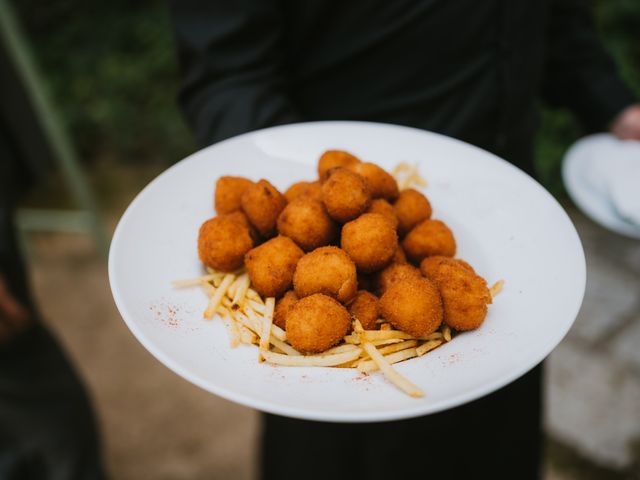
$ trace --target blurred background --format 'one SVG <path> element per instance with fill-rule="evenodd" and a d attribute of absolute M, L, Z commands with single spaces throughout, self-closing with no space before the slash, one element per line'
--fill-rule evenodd
<path fill-rule="evenodd" d="M 63 213 L 79 207 L 72 185 L 58 167 L 24 199 L 20 220 L 36 293 L 47 322 L 60 337 L 89 384 L 103 431 L 108 468 L 114 479 L 254 478 L 257 417 L 254 412 L 210 395 L 185 382 L 155 361 L 130 335 L 112 303 L 102 250 L 91 234 L 82 233 L 88 223 Z M 37 83 L 50 98 L 54 114 L 64 127 L 61 133 L 79 161 L 109 235 L 132 197 L 157 174 L 196 149 L 176 105 L 178 74 L 168 13 L 165 3 L 157 0 L 124 1 L 62 0 L 51 2 L 23 0 L 11 3 L 28 50 L 38 68 Z M 640 479 L 640 243 L 606 231 L 585 218 L 568 202 L 560 177 L 561 160 L 567 148 L 582 134 L 568 112 L 544 110 L 537 146 L 537 166 L 540 180 L 567 208 L 585 245 L 589 274 L 585 304 L 573 329 L 547 363 L 546 422 L 548 451 L 546 469 L 548 479 Z M 622 76 L 640 96 L 640 2 L 636 0 L 602 0 L 595 2 L 598 24 L 605 43 L 619 64 Z M 43 208 L 55 216 L 40 216 Z M 62 224 L 67 232 L 54 231 Z"/>

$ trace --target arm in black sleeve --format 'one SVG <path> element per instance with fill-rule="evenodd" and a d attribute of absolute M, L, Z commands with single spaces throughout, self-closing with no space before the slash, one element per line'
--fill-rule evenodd
<path fill-rule="evenodd" d="M 637 101 L 634 96 L 618 76 L 614 62 L 605 50 L 596 31 L 591 5 L 587 0 L 556 0 L 551 3 L 547 32 L 547 48 L 545 72 L 543 83 L 543 97 L 553 106 L 567 107 L 574 112 L 589 131 L 597 131 L 606 130 L 615 116 L 627 106 Z"/>
<path fill-rule="evenodd" d="M 284 72 L 284 55 L 281 47 L 282 37 L 282 15 L 277 2 L 270 0 L 176 0 L 171 2 L 171 7 L 183 80 L 179 101 L 200 144 L 205 145 L 244 132 L 265 127 L 299 120 L 291 101 L 286 94 L 286 78 Z"/>

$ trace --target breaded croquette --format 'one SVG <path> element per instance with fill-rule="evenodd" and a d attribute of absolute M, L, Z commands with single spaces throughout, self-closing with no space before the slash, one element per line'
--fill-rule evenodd
<path fill-rule="evenodd" d="M 321 183 L 318 181 L 308 182 L 310 181 L 301 181 L 296 183 L 295 183 L 288 188 L 284 194 L 285 197 L 288 202 L 292 202 L 294 200 L 299 197 L 310 197 L 321 201 Z"/>
<path fill-rule="evenodd" d="M 422 276 L 420 270 L 412 265 L 407 263 L 393 263 L 374 275 L 374 280 L 373 284 L 376 294 L 380 296 L 389 288 L 389 286 L 407 278 L 421 278 Z"/>
<path fill-rule="evenodd" d="M 428 219 L 420 223 L 409 232 L 404 239 L 401 244 L 409 260 L 418 263 L 422 261 L 425 257 L 438 255 L 452 257 L 456 254 L 456 243 L 452 232 L 442 221 Z"/>
<path fill-rule="evenodd" d="M 215 209 L 218 214 L 226 214 L 241 210 L 241 198 L 246 189 L 253 185 L 254 182 L 244 177 L 228 176 L 223 176 L 218 179 L 215 186 L 214 203 Z"/>
<path fill-rule="evenodd" d="M 370 196 L 369 189 L 365 180 L 360 176 L 344 168 L 336 168 L 329 171 L 327 179 L 322 185 L 322 200 L 330 216 L 335 220 L 341 223 L 347 222 L 359 216 L 369 206 L 370 200 Z"/>
<path fill-rule="evenodd" d="M 291 288 L 297 263 L 303 257 L 304 253 L 289 237 L 278 236 L 247 252 L 244 258 L 245 263 L 252 285 L 259 294 L 264 297 L 278 297 Z"/>
<path fill-rule="evenodd" d="M 200 228 L 198 238 L 198 255 L 203 264 L 214 269 L 227 272 L 233 271 L 241 267 L 245 254 L 255 245 L 248 226 L 237 213 L 217 216 L 205 221 Z"/>
<path fill-rule="evenodd" d="M 296 199 L 287 205 L 278 218 L 277 224 L 278 232 L 282 235 L 289 237 L 305 251 L 309 251 L 332 242 L 336 238 L 338 231 L 338 227 L 325 210 L 323 203 L 318 200 L 308 197 L 301 197 Z"/>
<path fill-rule="evenodd" d="M 340 341 L 346 334 L 351 324 L 351 318 L 347 310 L 332 297 L 317 293 L 298 300 L 287 314 L 287 339 L 295 349 L 303 353 L 317 353 L 322 352 L 330 348 Z"/>
<path fill-rule="evenodd" d="M 398 244 L 396 231 L 385 217 L 379 214 L 369 213 L 361 216 L 343 226 L 341 237 L 341 246 L 355 263 L 359 271 L 366 273 L 374 272 L 383 268 L 391 262 L 395 254 Z"/>
<path fill-rule="evenodd" d="M 357 157 L 345 151 L 337 150 L 328 150 L 322 154 L 318 162 L 318 175 L 320 182 L 324 182 L 328 176 L 328 172 L 332 169 L 338 167 L 345 167 L 362 162 Z"/>
<path fill-rule="evenodd" d="M 263 238 L 268 238 L 274 234 L 278 217 L 287 204 L 285 197 L 267 180 L 261 179 L 256 183 L 247 188 L 242 195 L 241 200 L 242 209 L 249 221 Z"/>
<path fill-rule="evenodd" d="M 443 257 L 431 257 L 439 260 L 425 259 L 421 265 L 421 269 L 435 284 L 438 288 L 442 297 L 444 308 L 444 322 L 450 327 L 460 331 L 476 329 L 483 323 L 487 313 L 487 305 L 492 303 L 491 295 L 485 280 L 477 274 L 468 263 L 461 260 Z"/>
<path fill-rule="evenodd" d="M 385 216 L 395 229 L 398 229 L 399 222 L 397 217 L 393 206 L 389 202 L 382 198 L 378 198 L 371 201 L 369 206 L 365 213 L 375 213 Z"/>
<path fill-rule="evenodd" d="M 391 285 L 389 287 L 380 299 L 380 308 L 382 317 L 388 321 L 396 328 L 416 337 L 423 337 L 436 331 L 443 321 L 443 308 L 441 296 L 435 284 L 426 278 L 407 278 Z"/>
<path fill-rule="evenodd" d="M 377 165 L 372 163 L 356 163 L 346 167 L 350 170 L 362 176 L 367 182 L 371 194 L 371 198 L 383 198 L 390 201 L 394 201 L 398 197 L 399 191 L 397 183 L 393 176 Z"/>
<path fill-rule="evenodd" d="M 393 207 L 398 220 L 398 232 L 402 237 L 406 234 L 418 224 L 423 221 L 430 218 L 432 213 L 432 208 L 430 203 L 424 195 L 416 190 L 412 189 L 407 189 L 400 192 L 399 196 Z"/>
<path fill-rule="evenodd" d="M 349 256 L 340 248 L 332 246 L 326 246 L 317 249 L 305 255 L 298 263 L 294 277 L 294 288 L 297 295 L 301 298 L 317 293 L 322 293 L 337 299 L 340 303 L 347 303 L 353 298 L 357 290 L 356 266 Z"/>
<path fill-rule="evenodd" d="M 353 318 L 359 320 L 365 330 L 372 330 L 377 329 L 376 320 L 380 317 L 379 301 L 378 297 L 367 291 L 363 290 L 359 290 L 351 303 L 347 307 L 349 312 Z"/>
<path fill-rule="evenodd" d="M 295 304 L 299 299 L 293 290 L 288 290 L 276 303 L 273 318 L 273 323 L 282 329 L 286 330 L 286 318 L 289 312 Z"/>

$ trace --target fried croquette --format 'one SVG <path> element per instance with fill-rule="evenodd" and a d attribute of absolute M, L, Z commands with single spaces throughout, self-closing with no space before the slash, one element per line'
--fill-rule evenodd
<path fill-rule="evenodd" d="M 371 201 L 369 206 L 365 213 L 376 213 L 382 215 L 392 224 L 395 229 L 397 229 L 399 224 L 398 218 L 392 205 L 384 199 L 380 198 Z"/>
<path fill-rule="evenodd" d="M 379 298 L 367 291 L 363 290 L 359 290 L 353 300 L 348 306 L 348 310 L 351 316 L 359 320 L 365 330 L 372 330 L 377 329 L 376 321 L 379 317 L 380 313 L 379 306 Z"/>
<path fill-rule="evenodd" d="M 399 196 L 393 207 L 398 220 L 398 233 L 402 236 L 406 234 L 418 224 L 423 221 L 430 218 L 432 213 L 432 208 L 430 203 L 426 197 L 421 193 L 414 189 L 407 189 L 400 192 Z"/>
<path fill-rule="evenodd" d="M 261 236 L 267 238 L 273 235 L 275 231 L 277 219 L 287 203 L 285 197 L 267 180 L 261 179 L 256 183 L 247 188 L 242 195 L 241 200 L 242 209 L 249 221 L 255 228 Z"/>
<path fill-rule="evenodd" d="M 408 258 L 412 261 L 418 263 L 422 261 L 425 257 L 438 255 L 452 257 L 456 254 L 456 243 L 452 232 L 442 221 L 428 219 L 421 222 L 408 233 L 401 244 Z"/>
<path fill-rule="evenodd" d="M 308 197 L 301 197 L 288 204 L 278 218 L 277 224 L 278 232 L 282 235 L 289 237 L 295 242 L 305 251 L 310 251 L 318 247 L 326 245 L 330 243 L 336 238 L 338 231 L 338 227 L 326 211 L 323 203 L 318 200 Z"/>
<path fill-rule="evenodd" d="M 407 263 L 393 263 L 379 272 L 374 276 L 373 287 L 376 294 L 380 296 L 385 293 L 390 286 L 402 280 L 409 278 L 421 278 L 422 276 L 419 269 Z"/>
<path fill-rule="evenodd" d="M 346 334 L 351 324 L 351 317 L 345 307 L 329 296 L 317 293 L 298 300 L 287 315 L 287 339 L 295 349 L 303 353 L 320 353 L 330 348 L 339 342 Z"/>
<path fill-rule="evenodd" d="M 385 217 L 379 214 L 370 213 L 362 215 L 356 219 L 344 225 L 341 234 L 341 246 L 357 266 L 358 270 L 367 273 L 374 272 L 383 268 L 391 262 L 398 246 L 398 241 L 396 231 Z"/>
<path fill-rule="evenodd" d="M 356 266 L 347 253 L 335 246 L 325 246 L 306 254 L 297 264 L 293 281 L 296 294 L 301 298 L 317 293 L 321 293 L 335 298 L 342 303 L 347 303 L 353 298 L 357 290 Z"/>
<path fill-rule="evenodd" d="M 394 327 L 416 337 L 423 337 L 436 331 L 443 321 L 443 306 L 440 294 L 435 284 L 426 278 L 407 278 L 391 285 L 389 287 L 380 299 L 380 310 L 383 318 L 390 322 Z"/>
<path fill-rule="evenodd" d="M 241 210 L 241 197 L 246 190 L 255 183 L 250 180 L 242 177 L 228 176 L 222 176 L 216 182 L 214 198 L 214 206 L 218 214 L 226 214 Z"/>
<path fill-rule="evenodd" d="M 276 303 L 273 316 L 273 323 L 282 329 L 286 330 L 286 318 L 289 312 L 295 304 L 299 299 L 293 290 L 288 290 Z"/>
<path fill-rule="evenodd" d="M 487 313 L 487 305 L 492 303 L 491 295 L 485 280 L 477 274 L 469 264 L 461 260 L 444 257 L 431 257 L 439 260 L 424 259 L 421 265 L 421 270 L 433 281 L 440 291 L 444 307 L 444 322 L 453 329 L 461 331 L 476 329 L 483 323 Z"/>
<path fill-rule="evenodd" d="M 288 202 L 292 202 L 294 200 L 299 197 L 310 197 L 321 201 L 321 183 L 318 181 L 308 182 L 310 181 L 302 181 L 293 184 L 288 188 L 284 194 L 285 197 Z"/>
<path fill-rule="evenodd" d="M 392 201 L 398 197 L 399 191 L 397 183 L 393 176 L 377 165 L 372 163 L 356 163 L 348 166 L 347 168 L 352 171 L 365 178 L 369 187 L 372 199 L 379 198 L 383 198 Z"/>
<path fill-rule="evenodd" d="M 233 271 L 241 267 L 245 254 L 253 248 L 254 242 L 247 224 L 243 223 L 242 218 L 235 214 L 229 214 L 214 217 L 204 222 L 200 228 L 198 238 L 198 255 L 203 264 L 214 269 L 227 272 Z"/>
<path fill-rule="evenodd" d="M 345 223 L 357 217 L 366 210 L 370 202 L 370 196 L 369 189 L 365 180 L 360 176 L 344 168 L 335 168 L 330 171 L 326 180 L 322 185 L 322 200 L 330 216 L 335 220 L 341 223 Z"/>
<path fill-rule="evenodd" d="M 441 264 L 446 263 L 458 263 L 459 265 L 472 272 L 475 273 L 474 269 L 466 261 L 459 259 L 454 259 L 450 257 L 440 256 L 433 256 L 429 257 L 425 257 L 420 264 L 420 270 L 424 276 L 428 278 L 433 279 L 439 268 Z"/>
<path fill-rule="evenodd" d="M 244 260 L 251 282 L 255 290 L 263 297 L 278 297 L 291 288 L 297 263 L 303 257 L 304 253 L 289 237 L 277 236 L 257 247 L 252 249 L 246 253 Z"/>
<path fill-rule="evenodd" d="M 357 157 L 345 151 L 337 150 L 328 150 L 321 155 L 318 164 L 318 175 L 321 183 L 327 179 L 329 170 L 338 167 L 345 167 L 362 162 Z"/>

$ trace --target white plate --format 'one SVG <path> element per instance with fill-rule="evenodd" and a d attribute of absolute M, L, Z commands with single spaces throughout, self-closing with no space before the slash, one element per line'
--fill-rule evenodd
<path fill-rule="evenodd" d="M 615 169 L 617 161 L 624 161 L 634 156 L 636 161 L 640 163 L 640 142 L 626 141 L 621 141 L 609 134 L 604 133 L 587 136 L 577 141 L 568 151 L 564 158 L 562 172 L 563 180 L 568 193 L 576 205 L 595 222 L 614 232 L 634 238 L 640 238 L 640 226 L 625 219 L 617 209 L 615 199 L 615 192 L 611 191 L 612 175 L 619 173 Z M 636 178 L 636 185 L 640 185 L 640 178 Z"/>
<path fill-rule="evenodd" d="M 539 184 L 510 164 L 482 150 L 444 136 L 410 128 L 363 122 L 318 122 L 270 128 L 232 138 L 191 155 L 156 178 L 134 200 L 121 219 L 112 242 L 109 261 L 110 282 L 116 304 L 131 331 L 156 358 L 178 374 L 206 390 L 236 402 L 268 412 L 313 420 L 362 422 L 408 418 L 451 408 L 492 392 L 519 377 L 544 359 L 565 335 L 578 313 L 585 287 L 585 259 L 579 237 L 563 209 Z M 315 178 L 315 160 L 328 148 L 344 149 L 389 169 L 400 161 L 417 162 L 429 185 L 425 191 L 434 206 L 434 216 L 449 223 L 457 239 L 460 257 L 469 261 L 490 283 L 503 278 L 507 282 L 480 329 L 460 335 L 450 343 L 425 356 L 402 363 L 397 368 L 426 392 L 424 399 L 409 398 L 378 374 L 366 378 L 349 369 L 279 367 L 257 363 L 257 350 L 252 345 L 231 349 L 221 320 L 205 321 L 201 316 L 207 300 L 199 289 L 171 289 L 172 280 L 195 277 L 203 272 L 195 251 L 199 225 L 214 214 L 212 204 L 214 182 L 219 176 L 227 174 L 269 179 L 281 190 L 296 181 Z"/>

